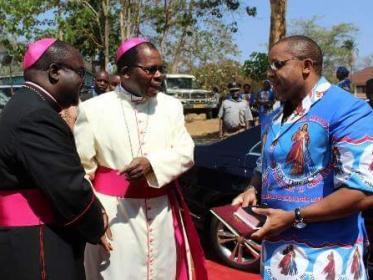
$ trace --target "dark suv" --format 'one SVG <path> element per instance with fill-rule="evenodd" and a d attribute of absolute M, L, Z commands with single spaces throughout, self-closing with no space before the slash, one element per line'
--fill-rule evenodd
<path fill-rule="evenodd" d="M 198 139 L 195 151 L 195 166 L 180 178 L 180 182 L 184 194 L 190 208 L 196 224 L 201 234 L 201 238 L 209 249 L 207 253 L 212 253 L 227 265 L 237 268 L 247 270 L 257 270 L 259 267 L 261 245 L 251 240 L 238 235 L 223 225 L 220 221 L 213 217 L 209 211 L 210 207 L 231 203 L 232 199 L 240 193 L 247 187 L 256 165 L 256 161 L 260 154 L 260 127 L 256 127 L 221 141 L 210 144 L 198 144 Z"/>

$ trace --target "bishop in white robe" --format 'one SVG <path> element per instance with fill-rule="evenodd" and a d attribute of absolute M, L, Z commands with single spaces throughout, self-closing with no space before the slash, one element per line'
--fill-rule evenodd
<path fill-rule="evenodd" d="M 82 164 L 92 181 L 99 199 L 107 212 L 112 236 L 113 251 L 109 254 L 98 246 L 86 246 L 85 263 L 87 279 L 92 280 L 101 279 L 120 280 L 124 279 L 137 280 L 149 279 L 168 280 L 207 279 L 203 256 L 195 230 L 191 225 L 190 216 L 185 218 L 186 207 L 175 181 L 179 176 L 193 166 L 194 142 L 185 128 L 182 104 L 177 99 L 160 92 L 152 96 L 139 96 L 131 93 L 120 85 L 115 90 L 86 101 L 80 104 L 74 132 L 78 151 Z M 123 176 L 118 173 L 135 159 L 145 157 L 151 165 L 151 171 L 145 174 L 141 183 L 130 181 L 125 194 L 116 186 Z"/>

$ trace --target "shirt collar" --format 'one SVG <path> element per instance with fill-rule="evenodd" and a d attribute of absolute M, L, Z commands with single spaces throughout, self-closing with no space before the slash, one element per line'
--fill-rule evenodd
<path fill-rule="evenodd" d="M 236 99 L 235 99 L 230 95 L 228 99 L 229 100 L 235 102 L 241 102 L 242 100 L 241 96 L 240 96 Z"/>
<path fill-rule="evenodd" d="M 321 77 L 312 89 L 309 94 L 306 95 L 303 99 L 301 103 L 294 111 L 289 117 L 286 122 L 293 122 L 297 120 L 308 112 L 313 105 L 314 104 L 322 98 L 326 92 L 331 86 L 330 82 L 329 82 L 325 79 L 327 78 Z M 273 117 L 274 122 L 281 122 L 283 113 L 283 104 L 282 107 L 277 114 Z"/>
<path fill-rule="evenodd" d="M 59 112 L 63 109 L 58 102 L 49 92 L 39 85 L 30 81 L 26 81 L 25 84 L 26 87 L 30 88 L 43 96 L 46 100 L 55 110 Z"/>
<path fill-rule="evenodd" d="M 125 89 L 122 85 L 118 85 L 115 90 L 119 92 L 127 101 L 137 104 L 141 103 L 145 103 L 148 99 L 147 97 L 143 97 L 137 96 L 131 93 Z"/>

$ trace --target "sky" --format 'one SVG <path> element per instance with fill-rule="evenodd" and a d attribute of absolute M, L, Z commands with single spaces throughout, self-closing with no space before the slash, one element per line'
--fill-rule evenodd
<path fill-rule="evenodd" d="M 317 24 L 327 28 L 340 23 L 351 23 L 359 29 L 356 36 L 359 59 L 373 54 L 373 0 L 357 0 L 353 1 L 349 0 L 288 0 L 287 13 L 287 24 L 291 23 L 293 19 L 310 19 L 315 16 L 319 17 Z M 238 32 L 233 36 L 241 52 L 240 61 L 246 60 L 253 51 L 267 52 L 267 48 L 269 35 L 270 17 L 270 7 L 269 0 L 245 0 L 240 2 L 244 6 L 257 6 L 257 13 L 256 17 L 251 17 L 244 15 L 234 19 L 238 21 Z"/>

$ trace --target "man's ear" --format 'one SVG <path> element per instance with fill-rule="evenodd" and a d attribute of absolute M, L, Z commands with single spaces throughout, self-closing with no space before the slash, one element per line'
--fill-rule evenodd
<path fill-rule="evenodd" d="M 124 68 L 123 66 L 121 70 L 120 68 L 120 76 L 126 78 L 124 79 L 128 79 L 130 76 L 129 72 L 130 68 L 128 66 L 124 66 Z"/>
<path fill-rule="evenodd" d="M 60 72 L 59 74 L 60 66 L 59 68 L 56 64 L 52 63 L 49 67 L 48 72 L 48 76 L 51 83 L 54 84 L 58 82 L 60 78 Z"/>
<path fill-rule="evenodd" d="M 305 59 L 303 63 L 303 74 L 307 74 L 306 75 L 310 74 L 313 69 L 314 69 L 314 62 L 310 59 Z"/>

